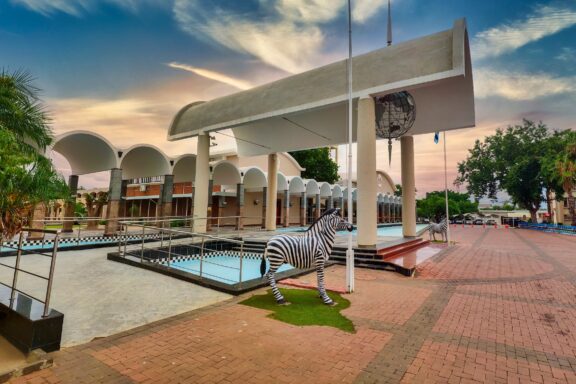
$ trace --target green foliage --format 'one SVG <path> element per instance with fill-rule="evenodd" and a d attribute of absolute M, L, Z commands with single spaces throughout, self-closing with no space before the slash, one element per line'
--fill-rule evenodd
<path fill-rule="evenodd" d="M 31 79 L 29 75 L 23 72 L 17 72 L 11 75 L 1 70 L 0 75 L 0 230 L 6 238 L 18 233 L 36 204 L 45 203 L 55 199 L 65 198 L 69 197 L 69 190 L 65 182 L 56 172 L 52 165 L 51 161 L 39 153 L 38 149 L 43 150 L 51 143 L 51 132 L 48 126 L 48 118 L 39 103 L 36 95 L 38 90 L 31 85 Z"/>
<path fill-rule="evenodd" d="M 185 221 L 183 220 L 175 220 L 170 222 L 170 227 L 184 227 L 185 225 Z"/>
<path fill-rule="evenodd" d="M 457 185 L 466 183 L 468 192 L 477 198 L 485 196 L 495 199 L 497 190 L 505 190 L 520 207 L 530 211 L 532 219 L 536 220 L 536 213 L 544 199 L 542 190 L 558 189 L 558 184 L 551 175 L 552 166 L 548 163 L 550 155 L 561 142 L 561 133 L 551 133 L 546 126 L 541 122 L 537 124 L 528 120 L 523 120 L 522 125 L 510 126 L 504 130 L 499 128 L 494 135 L 488 137 L 482 142 L 477 140 L 473 148 L 469 150 L 469 154 L 466 160 L 458 164 L 458 176 L 455 182 Z"/>
<path fill-rule="evenodd" d="M 331 184 L 337 182 L 339 178 L 338 173 L 338 164 L 331 159 L 329 148 L 318 148 L 316 149 L 304 150 L 300 151 L 290 152 L 290 155 L 306 170 L 302 172 L 302 177 L 308 179 L 314 179 L 319 182 L 327 182 Z"/>
<path fill-rule="evenodd" d="M 86 207 L 83 203 L 79 202 L 76 202 L 75 205 L 74 216 L 80 218 L 86 217 L 87 213 Z"/>
<path fill-rule="evenodd" d="M 402 185 L 400 184 L 396 184 L 395 187 L 396 187 L 396 191 L 394 192 L 394 196 L 401 197 L 402 195 Z"/>
<path fill-rule="evenodd" d="M 445 205 L 445 191 L 435 191 L 427 193 L 424 199 L 417 200 L 417 213 L 418 217 L 429 218 L 436 222 L 440 221 L 442 217 L 445 217 L 446 210 Z M 462 215 L 470 213 L 474 213 L 478 212 L 478 203 L 470 201 L 470 196 L 471 195 L 448 190 L 448 203 L 450 216 Z"/>
<path fill-rule="evenodd" d="M 328 306 L 323 303 L 315 290 L 288 289 L 279 289 L 286 299 L 293 304 L 284 307 L 277 304 L 270 290 L 268 290 L 266 295 L 255 295 L 246 300 L 242 301 L 241 304 L 272 311 L 268 317 L 299 326 L 313 325 L 328 326 L 334 327 L 347 332 L 354 333 L 355 331 L 353 323 L 347 318 L 343 316 L 340 312 L 350 306 L 350 302 L 337 293 L 330 293 L 329 296 L 338 304 L 334 306 Z"/>

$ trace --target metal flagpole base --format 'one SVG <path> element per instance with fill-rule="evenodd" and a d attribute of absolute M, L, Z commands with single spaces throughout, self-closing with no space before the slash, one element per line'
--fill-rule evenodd
<path fill-rule="evenodd" d="M 354 272 L 354 250 L 349 248 L 346 252 L 346 289 L 348 293 L 350 293 L 354 292 L 355 287 L 354 286 L 355 279 Z"/>

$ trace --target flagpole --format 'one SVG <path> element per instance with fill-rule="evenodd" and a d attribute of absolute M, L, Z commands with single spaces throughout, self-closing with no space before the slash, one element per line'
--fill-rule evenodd
<path fill-rule="evenodd" d="M 448 192 L 447 164 L 446 145 L 446 131 L 443 131 L 443 139 L 444 161 L 444 165 L 445 187 L 445 205 L 447 225 L 447 230 L 446 235 L 448 247 L 450 244 L 450 222 L 449 215 Z"/>
<path fill-rule="evenodd" d="M 348 145 L 347 174 L 348 178 L 347 182 L 348 218 L 349 222 L 353 225 L 353 212 L 352 189 L 352 117 L 353 110 L 352 105 L 352 25 L 351 0 L 348 0 L 348 51 L 347 72 L 348 102 Z M 352 245 L 352 234 L 348 233 L 348 246 L 346 254 L 346 286 L 348 294 L 354 292 L 354 251 Z"/>

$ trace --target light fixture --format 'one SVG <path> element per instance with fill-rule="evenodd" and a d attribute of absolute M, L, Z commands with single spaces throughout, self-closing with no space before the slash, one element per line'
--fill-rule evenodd
<path fill-rule="evenodd" d="M 253 204 L 256 205 L 258 205 L 260 201 L 258 199 L 254 199 L 256 200 L 253 200 Z"/>

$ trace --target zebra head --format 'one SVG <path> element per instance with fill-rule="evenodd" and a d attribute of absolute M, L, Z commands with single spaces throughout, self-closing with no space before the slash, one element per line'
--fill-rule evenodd
<path fill-rule="evenodd" d="M 328 214 L 326 219 L 327 223 L 326 224 L 331 227 L 335 229 L 336 231 L 347 230 L 350 232 L 354 229 L 353 225 L 346 221 L 340 214 L 340 209 L 336 207 L 333 211 Z"/>

